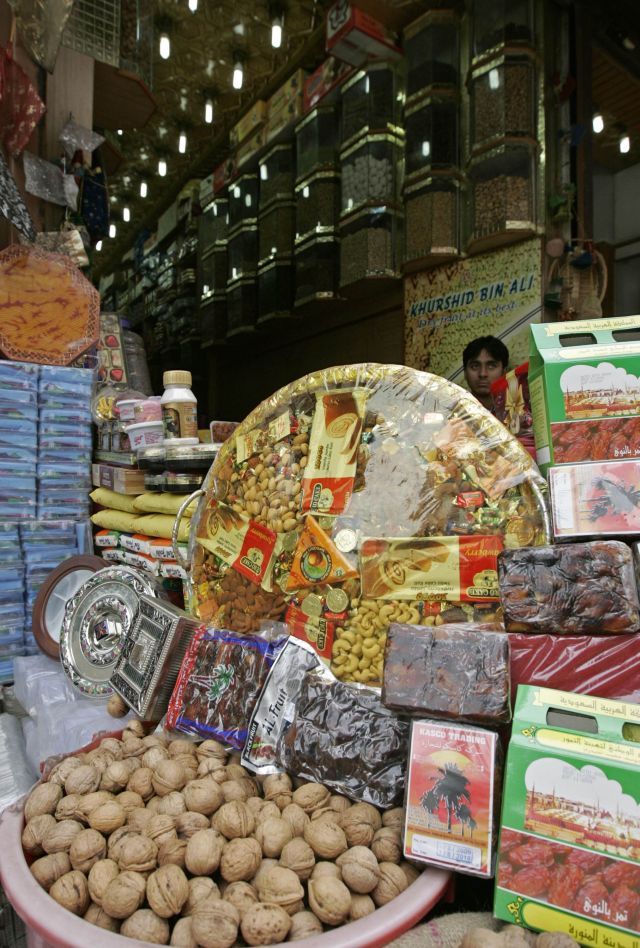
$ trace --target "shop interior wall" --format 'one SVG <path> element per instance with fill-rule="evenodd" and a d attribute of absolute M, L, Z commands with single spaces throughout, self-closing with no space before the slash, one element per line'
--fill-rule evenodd
<path fill-rule="evenodd" d="M 605 241 L 612 245 L 615 258 L 613 279 L 615 288 L 614 312 L 608 315 L 631 315 L 640 313 L 640 163 L 616 173 L 601 167 L 595 167 L 593 181 L 594 209 L 594 236 L 597 241 Z"/>

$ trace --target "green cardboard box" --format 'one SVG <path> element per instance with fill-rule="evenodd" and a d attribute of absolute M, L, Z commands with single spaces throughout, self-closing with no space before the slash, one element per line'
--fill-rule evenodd
<path fill-rule="evenodd" d="M 539 931 L 561 931 L 583 944 L 607 948 L 638 948 L 640 917 L 640 705 L 526 685 L 518 688 L 513 728 L 506 766 L 494 907 L 495 917 Z"/>
<path fill-rule="evenodd" d="M 528 379 L 532 410 L 537 462 L 544 473 L 551 464 L 579 463 L 585 461 L 611 460 L 640 457 L 640 315 L 592 320 L 531 325 L 529 371 Z"/>

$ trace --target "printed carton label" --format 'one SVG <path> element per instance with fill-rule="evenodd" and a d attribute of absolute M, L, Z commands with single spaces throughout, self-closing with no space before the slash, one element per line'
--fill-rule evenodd
<path fill-rule="evenodd" d="M 262 525 L 250 520 L 225 505 L 212 500 L 202 520 L 197 538 L 198 542 L 222 561 L 258 585 L 265 579 L 271 563 L 277 537 L 275 533 Z"/>

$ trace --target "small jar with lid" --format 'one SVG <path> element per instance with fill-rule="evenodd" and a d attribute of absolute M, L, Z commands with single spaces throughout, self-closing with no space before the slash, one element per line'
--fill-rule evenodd
<path fill-rule="evenodd" d="M 163 374 L 163 383 L 165 390 L 161 400 L 164 431 L 164 445 L 168 447 L 177 443 L 184 445 L 198 445 L 197 408 L 197 400 L 191 389 L 192 381 L 192 374 L 188 371 L 168 371 Z"/>
<path fill-rule="evenodd" d="M 198 473 L 202 474 L 208 471 L 217 454 L 217 447 L 209 442 L 190 446 L 184 446 L 175 444 L 167 448 L 164 468 L 168 472 Z"/>

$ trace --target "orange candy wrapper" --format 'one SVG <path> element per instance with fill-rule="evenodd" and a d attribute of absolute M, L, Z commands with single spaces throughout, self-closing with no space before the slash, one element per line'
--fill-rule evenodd
<path fill-rule="evenodd" d="M 303 529 L 299 537 L 286 589 L 291 591 L 323 583 L 332 585 L 358 576 L 357 570 L 353 568 L 313 517 L 309 514 L 306 518 Z"/>

